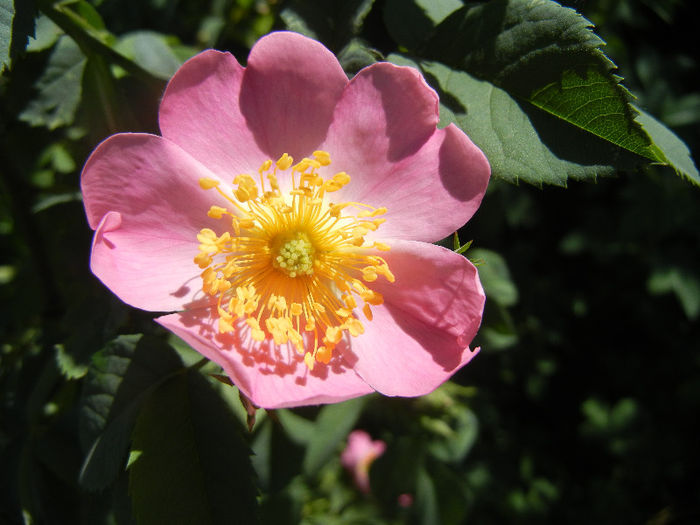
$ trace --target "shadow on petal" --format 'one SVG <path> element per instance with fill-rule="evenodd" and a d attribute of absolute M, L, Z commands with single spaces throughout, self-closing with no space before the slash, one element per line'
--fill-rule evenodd
<path fill-rule="evenodd" d="M 335 56 L 320 43 L 296 33 L 279 32 L 270 34 L 258 41 L 251 52 L 242 82 L 239 102 L 240 110 L 259 148 L 271 158 L 276 159 L 285 151 L 297 160 L 312 153 L 324 140 L 333 117 L 333 111 L 348 81 Z"/>
<path fill-rule="evenodd" d="M 490 167 L 484 155 L 471 141 L 466 135 L 453 125 L 451 125 L 443 129 L 445 135 L 439 151 L 439 174 L 443 185 L 452 197 L 463 202 L 473 201 L 474 205 L 467 219 L 472 215 L 481 202 L 487 187 L 490 175 Z"/>
<path fill-rule="evenodd" d="M 468 345 L 461 345 L 465 338 L 459 338 L 415 319 L 410 318 L 405 312 L 388 304 L 386 309 L 398 327 L 408 336 L 421 346 L 432 359 L 436 363 L 447 372 L 451 372 L 461 365 L 464 360 L 464 354 L 470 352 Z M 480 320 L 476 319 L 477 328 Z"/>
<path fill-rule="evenodd" d="M 437 122 L 437 98 L 433 91 L 429 88 L 415 70 L 409 68 L 387 67 L 374 67 L 372 81 L 380 93 L 386 126 L 385 134 L 388 139 L 387 160 L 394 163 L 413 155 L 425 144 L 435 131 L 435 126 Z"/>
<path fill-rule="evenodd" d="M 317 361 L 311 371 L 304 362 L 303 355 L 291 344 L 276 345 L 272 340 L 256 341 L 251 337 L 251 330 L 242 319 L 235 323 L 234 332 L 220 333 L 218 329 L 218 316 L 216 312 L 216 302 L 208 298 L 187 304 L 187 310 L 172 315 L 177 316 L 178 324 L 190 332 L 194 331 L 200 338 L 206 340 L 227 360 L 232 360 L 256 373 L 266 376 L 273 375 L 281 377 L 294 376 L 295 384 L 305 385 L 309 375 L 320 380 L 327 380 L 329 376 L 352 372 L 352 365 L 340 356 L 347 355 L 351 360 L 354 354 L 344 349 L 349 347 L 349 342 L 345 339 L 340 341 L 328 365 Z M 313 348 L 313 337 L 305 334 L 305 348 Z"/>

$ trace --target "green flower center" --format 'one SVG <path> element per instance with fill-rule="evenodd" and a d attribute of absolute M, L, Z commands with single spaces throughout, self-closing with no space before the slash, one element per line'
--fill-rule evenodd
<path fill-rule="evenodd" d="M 281 271 L 290 277 L 294 278 L 300 276 L 309 275 L 313 275 L 314 254 L 315 250 L 307 234 L 300 232 L 296 232 L 285 236 L 279 241 L 278 248 L 273 250 L 273 257 L 272 261 L 273 267 Z"/>

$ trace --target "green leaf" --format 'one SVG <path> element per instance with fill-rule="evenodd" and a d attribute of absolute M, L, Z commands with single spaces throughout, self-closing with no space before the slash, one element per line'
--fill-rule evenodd
<path fill-rule="evenodd" d="M 463 6 L 461 0 L 387 0 L 383 13 L 386 26 L 392 38 L 401 45 L 409 49 L 415 49 L 425 42 L 432 33 L 435 27 L 450 14 Z"/>
<path fill-rule="evenodd" d="M 142 407 L 133 435 L 133 450 L 142 452 L 130 467 L 129 489 L 137 523 L 152 525 L 179 523 L 216 524 L 233 522 L 242 524 L 255 522 L 256 494 L 249 448 L 241 437 L 242 428 L 227 406 L 198 372 L 191 370 L 186 373 L 177 375 L 164 383 L 152 393 Z"/>
<path fill-rule="evenodd" d="M 573 10 L 550 0 L 496 0 L 484 4 L 468 5 L 452 14 L 435 29 L 434 37 L 418 52 L 423 56 L 433 58 L 501 88 L 527 114 L 535 132 L 546 142 L 548 134 L 556 140 L 546 144 L 548 149 L 573 149 L 565 143 L 573 137 L 571 130 L 557 139 L 549 130 L 557 126 L 531 111 L 536 108 L 560 123 L 580 131 L 580 136 L 590 135 L 610 144 L 656 163 L 667 164 L 690 179 L 697 173 L 689 159 L 682 154 L 668 156 L 664 150 L 674 148 L 655 143 L 642 126 L 635 108 L 631 105 L 632 95 L 620 84 L 621 78 L 614 73 L 615 66 L 600 49 L 604 43 L 591 30 L 591 23 Z M 564 161 L 573 161 L 587 169 L 557 163 L 539 176 L 521 178 L 534 183 L 565 184 L 566 178 L 594 178 L 602 173 L 630 168 L 626 158 L 620 163 L 613 153 L 600 159 L 601 148 L 589 139 L 583 144 L 573 141 L 580 153 L 571 152 L 566 156 L 555 150 L 555 156 Z M 502 101 L 495 94 L 489 101 L 494 105 L 503 103 L 512 108 L 512 103 Z M 462 104 L 475 101 L 466 93 L 459 98 Z M 546 156 L 536 159 L 540 168 L 544 168 Z M 512 117 L 518 126 L 522 120 L 518 113 Z M 506 180 L 516 181 L 522 177 L 505 176 Z M 592 144 L 595 148 L 591 155 L 587 154 Z"/>
<path fill-rule="evenodd" d="M 70 173 L 76 170 L 76 163 L 64 144 L 59 142 L 55 142 L 45 148 L 38 160 L 39 166 L 48 167 L 60 173 Z"/>
<path fill-rule="evenodd" d="M 456 405 L 447 410 L 441 419 L 437 419 L 424 416 L 421 422 L 434 432 L 428 444 L 428 451 L 440 461 L 457 463 L 463 460 L 472 448 L 478 436 L 478 421 L 473 412 L 463 405 Z"/>
<path fill-rule="evenodd" d="M 73 121 L 82 94 L 81 84 L 86 62 L 86 58 L 72 39 L 62 36 L 58 41 L 49 59 L 46 69 L 35 86 L 38 92 L 37 96 L 20 115 L 19 118 L 33 126 L 44 126 L 51 130 L 61 126 L 70 125 Z"/>
<path fill-rule="evenodd" d="M 448 381 L 431 393 L 418 399 L 416 403 L 415 412 L 422 428 L 427 433 L 427 437 L 422 439 L 423 446 L 434 457 L 444 463 L 460 463 L 470 451 L 476 440 L 478 433 L 478 421 L 475 415 L 467 406 L 466 400 L 475 394 L 471 388 L 458 385 Z"/>
<path fill-rule="evenodd" d="M 488 82 L 479 80 L 462 71 L 457 71 L 437 62 L 425 61 L 417 63 L 399 55 L 390 55 L 389 60 L 400 65 L 412 65 L 421 69 L 429 82 L 440 94 L 440 125 L 455 123 L 483 150 L 489 161 L 493 175 L 512 183 L 524 181 L 537 186 L 544 184 L 566 186 L 568 179 L 594 179 L 599 176 L 614 174 L 617 169 L 636 169 L 641 159 L 637 156 L 621 150 L 612 144 L 543 113 L 531 106 L 518 102 L 505 91 Z"/>
<path fill-rule="evenodd" d="M 314 435 L 315 431 L 314 424 L 307 419 L 294 413 L 292 410 L 284 409 L 280 409 L 276 411 L 277 416 L 289 439 L 298 444 L 303 445 L 307 445 Z"/>
<path fill-rule="evenodd" d="M 14 0 L 0 0 L 0 72 L 4 71 L 5 67 L 10 65 L 10 54 L 12 39 L 12 22 L 15 15 Z"/>
<path fill-rule="evenodd" d="M 80 409 L 80 437 L 84 449 L 89 450 L 82 467 L 79 480 L 82 486 L 90 490 L 100 490 L 111 484 L 125 467 L 128 448 L 131 438 L 131 433 L 141 404 L 149 393 L 166 378 L 182 368 L 182 364 L 177 355 L 168 345 L 152 337 L 136 335 L 129 335 L 116 338 L 94 356 L 85 383 Z"/>
<path fill-rule="evenodd" d="M 252 461 L 261 488 L 265 494 L 273 494 L 286 488 L 294 478 L 298 479 L 301 469 L 305 444 L 300 444 L 298 440 L 290 436 L 289 427 L 278 423 L 271 418 L 267 418 L 257 430 L 252 445 L 254 454 Z M 308 423 L 313 432 L 313 423 L 299 416 L 295 416 Z M 282 411 L 276 409 L 275 414 L 280 414 Z M 292 414 L 292 411 L 284 411 L 288 414 Z"/>
<path fill-rule="evenodd" d="M 696 185 L 700 185 L 700 175 L 690 155 L 690 151 L 684 142 L 679 139 L 675 134 L 660 122 L 644 111 L 638 110 L 637 122 L 639 122 L 652 139 L 657 147 L 660 149 L 668 163 L 675 171 Z"/>
<path fill-rule="evenodd" d="M 55 44 L 58 39 L 63 33 L 61 29 L 52 21 L 43 14 L 36 19 L 35 37 L 30 39 L 27 48 L 27 52 L 39 52 L 48 49 Z"/>
<path fill-rule="evenodd" d="M 324 406 L 320 411 L 315 423 L 315 431 L 308 444 L 303 464 L 303 469 L 306 474 L 313 477 L 336 451 L 339 444 L 351 431 L 360 415 L 367 398 L 364 396 L 340 403 Z"/>
<path fill-rule="evenodd" d="M 292 0 L 285 3 L 280 15 L 288 29 L 321 41 L 333 50 L 337 51 L 344 47 L 349 40 L 360 32 L 364 20 L 371 10 L 374 0 L 327 0 L 323 2 L 319 2 L 312 0 Z"/>
<path fill-rule="evenodd" d="M 470 257 L 485 261 L 479 267 L 479 275 L 488 300 L 494 301 L 500 305 L 508 307 L 517 303 L 518 299 L 518 291 L 511 277 L 506 261 L 501 255 L 494 251 L 482 248 L 475 248 L 470 253 Z"/>
<path fill-rule="evenodd" d="M 351 75 L 356 73 L 361 69 L 383 59 L 381 53 L 367 45 L 359 39 L 352 39 L 338 54 L 338 59 L 345 72 Z"/>
<path fill-rule="evenodd" d="M 150 87 L 162 92 L 162 79 L 157 78 L 134 62 L 125 57 L 114 49 L 117 38 L 107 30 L 105 24 L 97 10 L 85 0 L 71 0 L 66 2 L 48 3 L 43 7 L 44 14 L 60 27 L 71 38 L 77 43 L 85 54 L 95 62 L 116 65 Z"/>
<path fill-rule="evenodd" d="M 95 7 L 85 0 L 68 0 L 70 1 L 54 3 L 49 7 L 43 8 L 43 12 L 61 27 L 68 34 L 80 42 L 87 37 L 96 39 L 106 45 L 112 45 L 116 39 L 107 29 L 104 21 Z M 79 30 L 77 33 L 75 29 Z"/>
<path fill-rule="evenodd" d="M 80 416 L 79 425 L 80 439 L 83 449 L 88 450 L 106 427 L 111 409 L 118 389 L 127 371 L 134 353 L 136 345 L 142 336 L 141 334 L 119 336 L 107 343 L 103 349 L 93 355 L 89 368 L 88 375 L 85 382 L 80 405 Z"/>
<path fill-rule="evenodd" d="M 35 20 L 35 8 L 34 3 L 30 0 L 0 0 L 0 73 L 10 66 L 12 61 L 16 56 L 24 51 L 27 45 L 29 37 L 34 36 Z"/>
<path fill-rule="evenodd" d="M 123 55 L 133 61 L 154 76 L 166 80 L 170 79 L 182 63 L 168 44 L 166 36 L 152 31 L 137 31 L 123 35 L 114 48 Z"/>
<path fill-rule="evenodd" d="M 467 502 L 473 500 L 474 491 L 468 484 L 463 468 L 453 469 L 441 462 L 430 462 L 428 473 L 433 484 L 438 506 L 440 523 L 446 525 L 470 523 L 474 519 L 466 519 L 474 507 Z"/>
<path fill-rule="evenodd" d="M 470 251 L 470 258 L 483 262 L 478 266 L 480 279 L 486 293 L 487 301 L 484 316 L 484 321 L 479 333 L 479 340 L 483 346 L 491 350 L 505 349 L 515 344 L 518 339 L 514 324 L 508 309 L 518 302 L 518 290 L 511 277 L 506 261 L 499 253 L 483 248 L 476 248 Z"/>
<path fill-rule="evenodd" d="M 654 270 L 648 281 L 647 286 L 650 292 L 654 294 L 674 293 L 679 301 L 687 317 L 692 320 L 696 320 L 700 315 L 700 281 L 695 273 L 681 267 L 674 266 Z"/>
<path fill-rule="evenodd" d="M 58 343 L 55 347 L 57 364 L 63 375 L 69 379 L 78 379 L 84 377 L 88 371 L 88 367 L 84 364 L 76 361 L 72 355 L 65 351 L 64 345 Z"/>
<path fill-rule="evenodd" d="M 424 467 L 422 467 L 417 471 L 416 482 L 416 495 L 414 504 L 416 515 L 416 523 L 423 525 L 428 525 L 441 523 L 440 510 L 433 480 Z"/>
<path fill-rule="evenodd" d="M 507 311 L 503 307 L 492 309 L 494 313 L 490 314 L 486 317 L 484 326 L 480 330 L 478 338 L 483 341 L 482 345 L 490 350 L 501 350 L 514 346 L 518 341 L 518 336 L 513 325 L 513 321 Z"/>
<path fill-rule="evenodd" d="M 603 43 L 591 30 L 592 24 L 572 9 L 563 7 L 551 0 L 497 0 L 474 7 L 465 7 L 445 20 L 436 30 L 436 36 L 428 45 L 427 56 L 439 56 L 446 64 L 458 67 L 494 84 L 558 118 L 621 147 L 654 161 L 664 161 L 648 137 L 634 119 L 636 115 L 629 103 L 631 95 L 620 83 L 621 78 L 611 73 L 616 66 L 599 50 Z"/>

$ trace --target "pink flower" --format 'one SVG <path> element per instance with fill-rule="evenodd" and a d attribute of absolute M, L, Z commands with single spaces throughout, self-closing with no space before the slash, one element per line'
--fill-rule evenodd
<path fill-rule="evenodd" d="M 341 463 L 353 476 L 355 483 L 360 490 L 366 494 L 370 492 L 369 473 L 369 469 L 373 461 L 383 454 L 386 448 L 385 442 L 381 440 L 373 441 L 367 432 L 360 430 L 353 430 L 348 437 L 348 443 L 341 455 Z"/>
<path fill-rule="evenodd" d="M 171 313 L 156 320 L 220 366 L 252 403 L 267 408 L 336 402 L 376 391 L 387 395 L 418 396 L 432 391 L 475 355 L 468 346 L 480 325 L 485 297 L 475 268 L 464 256 L 432 244 L 461 227 L 477 210 L 488 183 L 490 168 L 482 152 L 454 124 L 438 130 L 438 97 L 415 69 L 380 62 L 365 68 L 349 81 L 333 54 L 320 44 L 296 33 L 280 32 L 263 37 L 252 49 L 245 69 L 229 54 L 208 49 L 186 62 L 168 83 L 159 109 L 160 136 L 138 133 L 116 134 L 100 144 L 87 161 L 82 174 L 82 188 L 88 221 L 95 231 L 91 259 L 92 272 L 123 301 L 140 309 Z"/>
<path fill-rule="evenodd" d="M 397 501 L 398 505 L 403 508 L 408 508 L 412 506 L 414 498 L 413 497 L 410 493 L 403 493 L 398 496 Z"/>

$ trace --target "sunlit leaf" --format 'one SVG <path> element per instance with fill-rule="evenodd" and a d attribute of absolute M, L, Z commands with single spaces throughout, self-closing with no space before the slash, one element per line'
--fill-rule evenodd
<path fill-rule="evenodd" d="M 397 64 L 418 65 L 429 81 L 441 94 L 440 116 L 442 125 L 456 123 L 484 151 L 490 163 L 493 175 L 513 183 L 524 181 L 538 186 L 545 184 L 565 186 L 568 179 L 594 179 L 599 176 L 614 174 L 617 169 L 634 169 L 641 160 L 638 156 L 628 153 L 612 144 L 519 102 L 505 91 L 488 82 L 479 80 L 464 72 L 455 70 L 437 62 L 422 61 L 418 64 L 399 55 L 390 55 L 389 60 Z"/>
<path fill-rule="evenodd" d="M 452 14 L 435 29 L 435 35 L 419 53 L 433 58 L 501 88 L 509 95 L 583 132 L 654 162 L 670 165 L 677 171 L 694 180 L 698 177 L 694 165 L 682 152 L 674 155 L 674 147 L 664 143 L 663 133 L 659 132 L 650 138 L 637 117 L 637 110 L 631 105 L 632 95 L 620 84 L 621 78 L 615 74 L 615 66 L 600 49 L 604 43 L 593 33 L 590 22 L 574 11 L 549 0 L 497 0 L 484 4 L 468 5 Z M 562 184 L 561 169 L 555 169 L 540 178 L 542 182 Z M 589 178 L 601 174 L 599 169 L 583 171 L 575 169 L 569 176 L 576 178 Z M 613 160 L 611 165 L 618 169 L 624 168 Z M 540 125 L 533 128 L 542 134 Z M 656 137 L 660 137 L 661 143 L 655 144 Z M 586 144 L 579 147 L 585 152 Z"/>
<path fill-rule="evenodd" d="M 63 375 L 69 379 L 77 379 L 85 376 L 88 372 L 88 368 L 84 363 L 76 362 L 72 355 L 66 352 L 64 347 L 62 344 L 55 347 L 57 364 Z"/>
<path fill-rule="evenodd" d="M 116 45 L 115 49 L 158 78 L 168 80 L 183 63 L 169 46 L 165 35 L 150 31 L 136 31 L 123 36 Z"/>
<path fill-rule="evenodd" d="M 115 37 L 108 31 L 105 23 L 98 11 L 92 4 L 85 0 L 71 0 L 73 1 L 58 3 L 53 5 L 54 14 L 60 14 L 61 23 L 65 24 L 66 16 L 71 22 L 71 26 L 78 28 L 87 35 L 109 45 L 114 43 Z M 77 33 L 68 33 L 77 37 Z"/>
<path fill-rule="evenodd" d="M 15 14 L 14 0 L 0 0 L 0 72 L 4 70 L 10 63 L 10 54 L 12 39 L 12 24 Z"/>
<path fill-rule="evenodd" d="M 640 110 L 637 120 L 663 153 L 667 161 L 675 171 L 697 185 L 700 185 L 700 175 L 690 154 L 690 151 L 684 142 L 679 139 L 676 135 L 665 126 L 646 112 Z"/>
<path fill-rule="evenodd" d="M 29 37 L 34 36 L 35 19 L 35 7 L 33 1 L 23 0 L 0 0 L 0 74 L 10 65 L 12 60 L 19 54 L 23 52 L 27 45 Z"/>
<path fill-rule="evenodd" d="M 27 48 L 27 52 L 38 52 L 50 48 L 57 40 L 62 33 L 62 30 L 52 21 L 47 17 L 43 15 L 37 18 L 34 38 L 30 38 Z"/>
<path fill-rule="evenodd" d="M 452 15 L 437 28 L 435 37 L 428 46 L 428 56 L 439 55 L 442 61 L 493 83 L 556 117 L 637 154 L 656 161 L 663 161 L 646 135 L 634 121 L 635 114 L 629 103 L 631 96 L 619 83 L 621 79 L 613 74 L 614 64 L 599 50 L 603 43 L 592 31 L 590 22 L 574 11 L 549 0 L 497 0 L 474 7 L 466 7 Z"/>

